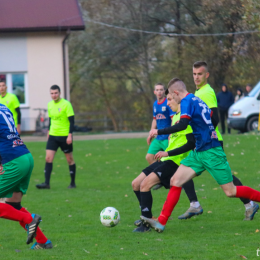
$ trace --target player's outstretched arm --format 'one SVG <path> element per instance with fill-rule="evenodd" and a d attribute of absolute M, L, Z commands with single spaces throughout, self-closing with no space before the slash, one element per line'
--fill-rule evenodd
<path fill-rule="evenodd" d="M 170 127 L 162 129 L 159 129 L 157 134 L 159 135 L 170 134 L 181 131 L 186 129 L 189 124 L 190 119 L 186 118 L 181 118 L 179 122 L 176 124 Z"/>
<path fill-rule="evenodd" d="M 182 146 L 172 150 L 165 152 L 163 152 L 161 151 L 156 154 L 155 157 L 156 160 L 160 160 L 163 157 L 174 156 L 182 154 L 192 150 L 195 148 L 195 139 L 192 133 L 186 135 L 187 141 L 187 143 Z"/>
<path fill-rule="evenodd" d="M 185 153 L 194 149 L 195 147 L 195 139 L 193 134 L 191 133 L 186 135 L 187 141 L 187 143 L 180 147 L 172 150 L 168 151 L 168 155 L 171 156 L 179 155 Z"/>

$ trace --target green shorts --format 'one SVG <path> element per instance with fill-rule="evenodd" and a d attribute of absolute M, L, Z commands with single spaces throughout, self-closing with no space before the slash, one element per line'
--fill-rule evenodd
<path fill-rule="evenodd" d="M 147 153 L 150 154 L 154 154 L 154 156 L 157 152 L 161 151 L 165 151 L 168 146 L 168 139 L 162 140 L 160 140 L 154 139 L 150 145 Z"/>
<path fill-rule="evenodd" d="M 226 156 L 221 146 L 213 148 L 212 148 L 208 150 L 200 152 L 198 152 L 195 150 L 190 152 L 188 156 L 180 162 L 182 164 L 193 169 L 197 175 L 199 175 L 205 170 L 207 170 L 217 182 L 220 185 L 226 184 L 233 181 L 233 179 L 230 167 L 228 162 L 227 161 Z"/>
<path fill-rule="evenodd" d="M 14 191 L 15 192 L 21 192 L 25 195 L 28 188 L 29 183 L 31 174 L 34 166 L 34 161 L 32 155 L 28 153 L 17 158 L 4 164 L 3 166 L 4 172 L 5 170 L 4 174 L 0 175 L 0 198 L 8 198 L 12 197 Z"/>

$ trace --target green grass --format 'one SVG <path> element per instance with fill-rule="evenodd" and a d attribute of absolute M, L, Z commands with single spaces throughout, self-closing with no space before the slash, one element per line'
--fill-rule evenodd
<path fill-rule="evenodd" d="M 0 259 L 38 259 L 156 259 L 243 259 L 240 255 L 245 256 L 249 259 L 257 259 L 256 251 L 260 244 L 260 232 L 255 231 L 260 228 L 260 216 L 256 215 L 254 221 L 243 221 L 245 208 L 240 200 L 227 198 L 210 175 L 206 172 L 194 180 L 198 197 L 204 209 L 204 213 L 200 216 L 183 221 L 176 219 L 190 206 L 184 191 L 164 231 L 161 235 L 154 231 L 143 234 L 138 234 L 131 232 L 134 228 L 133 222 L 141 216 L 136 197 L 131 188 L 131 182 L 147 165 L 145 158 L 147 147 L 145 139 L 121 139 L 116 140 L 74 141 L 74 155 L 77 166 L 77 189 L 69 190 L 69 175 L 68 168 L 64 155 L 59 151 L 55 158 L 50 190 L 37 190 L 34 185 L 43 181 L 43 175 L 45 152 L 45 143 L 26 143 L 35 158 L 35 166 L 27 195 L 23 198 L 23 204 L 29 211 L 41 214 L 43 221 L 40 226 L 52 241 L 54 246 L 53 250 L 44 250 L 32 251 L 26 244 L 26 234 L 18 223 L 1 219 L 0 254 Z M 241 179 L 244 184 L 260 190 L 259 146 L 260 136 L 256 135 L 225 135 L 224 140 L 226 154 L 233 172 Z M 99 220 L 99 213 L 107 206 L 113 206 L 119 210 L 121 217 L 120 223 L 115 228 L 109 228 L 102 226 Z M 161 189 L 153 192 L 154 201 L 153 214 L 158 217 L 167 194 L 167 190 Z"/>

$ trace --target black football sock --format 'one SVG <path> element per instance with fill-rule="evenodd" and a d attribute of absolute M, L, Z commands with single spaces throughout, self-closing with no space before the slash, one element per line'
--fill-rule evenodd
<path fill-rule="evenodd" d="M 148 218 L 152 218 L 152 211 L 151 211 L 153 200 L 152 196 L 151 191 L 147 191 L 149 192 L 140 192 L 141 198 L 141 215 Z"/>
<path fill-rule="evenodd" d="M 233 182 L 235 186 L 243 186 L 242 182 L 236 177 L 237 176 L 232 175 L 233 179 Z M 250 202 L 250 200 L 249 199 L 241 198 L 239 199 L 245 204 L 251 203 Z"/>
<path fill-rule="evenodd" d="M 194 202 L 198 201 L 197 196 L 196 194 L 193 180 L 191 179 L 182 186 L 190 201 L 190 202 Z"/>
<path fill-rule="evenodd" d="M 75 185 L 75 181 L 76 169 L 76 165 L 74 164 L 72 165 L 70 165 L 69 168 L 71 179 L 71 185 Z"/>
<path fill-rule="evenodd" d="M 52 171 L 53 163 L 47 163 L 46 161 L 45 168 L 45 182 L 48 186 L 50 183 L 51 173 Z"/>
<path fill-rule="evenodd" d="M 135 194 L 139 202 L 140 208 L 141 206 L 141 198 L 140 191 L 134 191 Z"/>
<path fill-rule="evenodd" d="M 14 208 L 18 210 L 20 210 L 22 208 L 21 203 L 22 202 L 8 202 L 6 201 L 5 203 L 10 205 Z"/>

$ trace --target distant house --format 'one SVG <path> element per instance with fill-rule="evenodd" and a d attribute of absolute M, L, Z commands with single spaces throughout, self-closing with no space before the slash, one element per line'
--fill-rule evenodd
<path fill-rule="evenodd" d="M 76 30 L 84 30 L 84 24 L 78 2 L 78 0 L 0 0 L 0 78 L 4 78 L 8 87 L 8 92 L 15 93 L 18 97 L 21 104 L 22 120 L 22 131 L 31 131 L 35 130 L 35 123 L 38 112 L 34 108 L 47 108 L 47 104 L 50 100 L 49 89 L 51 85 L 56 84 L 61 87 L 62 97 L 70 100 L 69 81 L 68 50 L 66 42 L 70 32 Z"/>

